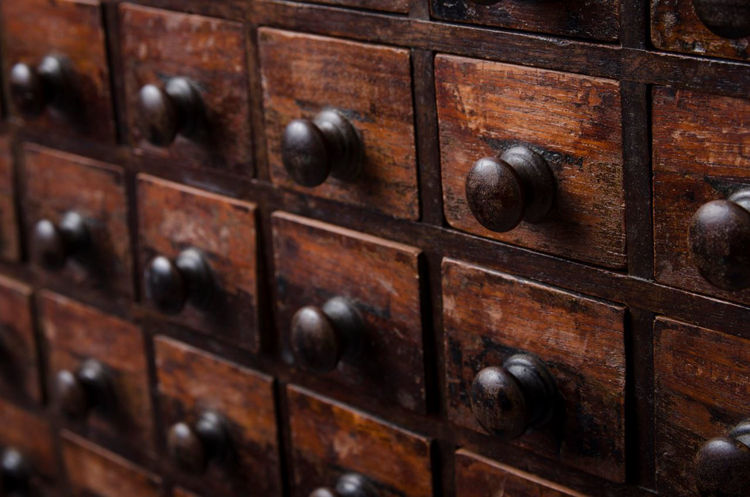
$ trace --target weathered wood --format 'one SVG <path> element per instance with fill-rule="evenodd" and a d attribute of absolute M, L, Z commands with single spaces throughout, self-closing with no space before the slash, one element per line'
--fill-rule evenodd
<path fill-rule="evenodd" d="M 30 461 L 34 475 L 34 479 L 38 480 L 40 475 L 44 478 L 53 479 L 58 475 L 59 471 L 53 443 L 53 431 L 49 422 L 46 417 L 18 407 L 4 399 L 0 398 L 0 438 L 0 447 L 15 447 Z"/>
<path fill-rule="evenodd" d="M 20 257 L 20 249 L 19 230 L 15 194 L 15 180 L 14 163 L 12 154 L 10 137 L 6 135 L 0 135 L 0 257 L 9 261 L 17 261 Z"/>
<path fill-rule="evenodd" d="M 13 279 L 0 276 L 0 393 L 9 396 L 20 396 L 40 403 L 42 399 L 37 342 L 35 338 L 31 302 L 32 289 L 26 285 Z"/>

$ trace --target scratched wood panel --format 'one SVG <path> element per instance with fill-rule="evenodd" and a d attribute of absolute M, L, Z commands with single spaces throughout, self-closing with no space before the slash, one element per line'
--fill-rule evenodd
<path fill-rule="evenodd" d="M 427 438 L 379 420 L 359 411 L 319 396 L 310 391 L 291 385 L 286 389 L 289 408 L 293 466 L 292 495 L 296 497 L 306 497 L 317 487 L 333 487 L 338 477 L 347 472 L 356 472 L 366 477 L 374 484 L 380 497 L 429 497 L 433 495 L 430 453 L 431 441 Z"/>
<path fill-rule="evenodd" d="M 49 275 L 81 287 L 132 299 L 134 288 L 132 274 L 131 244 L 128 223 L 128 206 L 124 171 L 120 167 L 37 145 L 26 143 L 23 149 L 24 214 L 28 245 L 33 254 L 35 248 L 33 242 L 33 229 L 36 222 L 45 218 L 57 224 L 67 211 L 76 211 L 86 219 L 91 241 L 91 249 L 79 257 L 70 257 L 64 268 Z M 35 264 L 36 271 L 43 273 L 44 269 Z"/>
<path fill-rule="evenodd" d="M 474 376 L 485 367 L 502 365 L 505 359 L 516 353 L 530 352 L 546 363 L 562 396 L 562 413 L 547 426 L 525 435 L 516 443 L 562 463 L 614 481 L 623 482 L 625 477 L 625 388 L 626 366 L 624 344 L 625 308 L 457 261 L 444 259 L 442 266 L 443 280 L 443 313 L 445 336 L 447 418 L 460 425 L 484 433 L 470 410 L 470 389 Z"/>
<path fill-rule="evenodd" d="M 241 23 L 195 15 L 138 6 L 131 4 L 121 4 L 119 9 L 121 42 L 120 50 L 123 62 L 123 82 L 126 98 L 125 110 L 130 142 L 137 154 L 146 154 L 154 158 L 167 160 L 183 167 L 215 169 L 245 175 L 253 175 L 249 98 L 249 85 L 246 48 L 247 41 L 244 27 Z M 140 88 L 147 84 L 163 85 L 170 77 L 187 77 L 199 87 L 206 109 L 206 124 L 203 138 L 194 140 L 179 135 L 170 147 L 154 147 L 145 139 L 140 123 L 138 96 Z"/>
<path fill-rule="evenodd" d="M 175 423 L 183 421 L 191 423 L 205 410 L 217 412 L 227 421 L 234 459 L 232 465 L 210 465 L 206 473 L 196 477 L 182 475 L 187 479 L 192 478 L 200 484 L 220 493 L 241 494 L 251 487 L 253 495 L 275 496 L 281 494 L 281 488 L 277 431 L 273 388 L 273 378 L 250 369 L 236 365 L 177 341 L 162 336 L 155 339 L 155 352 L 162 423 L 165 429 Z"/>
<path fill-rule="evenodd" d="M 283 355 L 287 361 L 293 361 L 289 336 L 292 316 L 300 308 L 309 305 L 321 307 L 330 297 L 341 296 L 348 298 L 360 312 L 365 323 L 363 334 L 363 347 L 358 357 L 340 362 L 338 368 L 324 377 L 353 391 L 419 411 L 425 408 L 424 366 L 420 309 L 420 283 L 418 269 L 419 249 L 290 214 L 275 212 L 272 217 L 277 296 L 277 322 L 282 338 Z"/>
<path fill-rule="evenodd" d="M 15 176 L 10 136 L 0 134 L 0 258 L 13 262 L 18 261 L 20 257 L 20 245 L 18 219 L 15 201 L 15 189 L 14 184 Z"/>
<path fill-rule="evenodd" d="M 655 430 L 656 472 L 658 488 L 663 495 L 682 497 L 697 495 L 694 478 L 695 470 L 694 461 L 696 453 L 705 442 L 715 437 L 723 436 L 738 423 L 748 418 L 750 402 L 750 340 L 730 336 L 717 331 L 690 325 L 659 316 L 654 325 Z"/>
<path fill-rule="evenodd" d="M 445 216 L 451 226 L 479 235 L 549 253 L 615 268 L 622 268 L 626 265 L 625 243 L 621 107 L 618 82 L 610 80 L 438 54 L 435 60 L 435 67 L 444 207 Z M 537 224 L 523 223 L 507 233 L 495 233 L 481 226 L 469 209 L 465 194 L 466 177 L 475 161 L 486 156 L 499 157 L 504 150 L 519 144 L 532 148 L 546 159 L 556 179 L 557 187 L 556 199 L 547 220 Z"/>
<path fill-rule="evenodd" d="M 693 214 L 704 204 L 713 200 L 725 199 L 738 190 L 750 187 L 750 160 L 747 131 L 750 127 L 750 100 L 717 96 L 698 92 L 660 87 L 653 89 L 653 207 L 655 274 L 657 281 L 686 289 L 748 304 L 750 303 L 750 290 L 730 292 L 718 289 L 703 278 L 693 264 L 689 246 L 688 233 Z"/>
<path fill-rule="evenodd" d="M 206 257 L 212 270 L 218 292 L 212 299 L 210 309 L 199 309 L 187 304 L 180 314 L 169 318 L 183 325 L 256 351 L 260 345 L 257 313 L 258 301 L 256 226 L 255 204 L 236 200 L 145 175 L 138 175 L 138 208 L 140 241 L 139 256 L 141 277 L 149 261 L 158 254 L 173 258 L 186 248 L 193 247 L 201 250 Z M 144 286 L 141 295 L 146 295 Z"/>
<path fill-rule="evenodd" d="M 51 292 L 43 291 L 38 298 L 40 318 L 47 347 L 48 373 L 48 387 L 54 398 L 55 375 L 62 370 L 76 371 L 85 359 L 94 359 L 105 365 L 111 375 L 116 408 L 114 413 L 106 414 L 92 411 L 85 421 L 77 424 L 81 430 L 91 436 L 113 443 L 124 445 L 137 452 L 154 455 L 154 439 L 153 412 L 150 398 L 147 359 L 141 330 L 135 325 Z"/>
<path fill-rule="evenodd" d="M 40 372 L 37 342 L 35 337 L 31 298 L 33 289 L 23 283 L 0 275 L 0 393 L 9 396 L 18 396 L 38 402 L 42 400 Z"/>
<path fill-rule="evenodd" d="M 4 62 L 7 70 L 20 61 L 36 67 L 47 54 L 63 55 L 69 59 L 74 70 L 76 96 L 82 102 L 75 116 L 64 116 L 50 109 L 41 116 L 23 123 L 54 134 L 114 142 L 115 138 L 115 124 L 104 28 L 102 24 L 103 16 L 99 0 L 3 0 L 0 5 L 4 26 Z"/>
<path fill-rule="evenodd" d="M 277 30 L 262 27 L 258 32 L 268 154 L 271 178 L 275 184 L 306 193 L 373 209 L 401 218 L 418 219 L 419 211 L 410 56 L 408 50 Z M 365 161 L 362 172 L 356 180 L 343 182 L 330 177 L 320 186 L 309 188 L 296 185 L 287 174 L 281 161 L 281 137 L 287 124 L 297 118 L 311 119 L 325 107 L 333 107 L 341 111 L 361 134 L 365 151 Z"/>

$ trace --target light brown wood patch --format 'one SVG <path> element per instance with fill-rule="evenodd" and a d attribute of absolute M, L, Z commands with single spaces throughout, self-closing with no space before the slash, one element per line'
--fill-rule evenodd
<path fill-rule="evenodd" d="M 17 212 L 15 203 L 14 168 L 10 136 L 0 135 L 0 257 L 9 261 L 18 261 L 20 254 L 19 231 Z"/>
<path fill-rule="evenodd" d="M 34 330 L 31 303 L 31 288 L 24 284 L 0 275 L 0 355 L 4 358 L 0 362 L 0 393 L 11 396 L 21 396 L 39 403 L 42 399 L 37 348 Z"/>

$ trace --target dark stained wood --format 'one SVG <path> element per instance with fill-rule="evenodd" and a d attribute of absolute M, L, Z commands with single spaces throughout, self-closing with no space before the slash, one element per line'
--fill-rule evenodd
<path fill-rule="evenodd" d="M 49 479 L 55 478 L 59 472 L 53 442 L 53 431 L 48 420 L 43 416 L 16 406 L 4 399 L 0 398 L 0 437 L 0 447 L 15 447 L 31 461 L 33 473 Z"/>
<path fill-rule="evenodd" d="M 198 495 L 179 487 L 173 489 L 172 494 L 173 497 L 199 497 Z"/>
<path fill-rule="evenodd" d="M 0 392 L 7 396 L 20 396 L 40 403 L 42 399 L 39 363 L 32 313 L 31 288 L 24 284 L 0 275 L 0 358 Z"/>
<path fill-rule="evenodd" d="M 313 2 L 325 4 L 336 5 L 346 7 L 352 7 L 372 10 L 376 10 L 403 14 L 408 13 L 410 4 L 409 0 L 308 0 Z"/>
<path fill-rule="evenodd" d="M 263 28 L 258 31 L 260 61 L 263 83 L 266 136 L 271 177 L 275 184 L 310 194 L 378 210 L 390 215 L 410 219 L 418 219 L 419 211 L 414 125 L 412 105 L 410 53 L 406 50 Z M 358 178 L 349 182 L 330 178 L 320 186 L 309 188 L 296 185 L 286 173 L 281 160 L 281 136 L 288 123 L 297 118 L 311 119 L 327 106 L 340 110 L 361 134 L 365 151 L 365 163 Z"/>
<path fill-rule="evenodd" d="M 14 163 L 12 154 L 10 137 L 6 135 L 0 135 L 0 257 L 9 261 L 17 261 L 20 256 L 19 228 L 16 208 Z"/>

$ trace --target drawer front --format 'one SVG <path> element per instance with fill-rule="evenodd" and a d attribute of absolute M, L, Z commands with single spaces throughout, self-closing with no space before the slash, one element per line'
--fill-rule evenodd
<path fill-rule="evenodd" d="M 126 105 L 126 116 L 130 140 L 137 154 L 146 154 L 154 159 L 167 160 L 180 167 L 208 168 L 246 175 L 253 175 L 246 45 L 247 41 L 242 24 L 219 19 L 136 6 L 122 3 L 119 10 Z M 184 110 L 180 118 L 164 109 L 173 107 Z M 173 78 L 187 78 L 188 86 L 181 86 Z"/>
<path fill-rule="evenodd" d="M 263 28 L 258 33 L 263 86 L 267 144 L 271 178 L 275 184 L 313 195 L 374 209 L 400 218 L 417 219 L 419 214 L 415 142 L 413 125 L 411 68 L 408 50 L 358 43 L 330 38 Z M 311 139 L 327 126 L 311 124 L 322 110 L 333 107 L 353 129 L 354 137 L 348 141 L 351 152 L 349 159 L 334 160 L 332 139 L 324 140 L 323 151 L 319 142 L 310 141 L 297 147 L 281 140 L 300 118 L 313 128 L 308 130 Z M 297 174 L 313 175 L 323 184 L 307 187 L 295 182 L 286 167 L 293 163 Z M 355 159 L 363 153 L 361 161 Z"/>
<path fill-rule="evenodd" d="M 20 254 L 18 221 L 14 193 L 14 161 L 11 146 L 11 139 L 7 136 L 0 136 L 0 258 L 13 262 L 18 261 Z"/>
<path fill-rule="evenodd" d="M 48 349 L 48 386 L 56 408 L 68 423 L 94 437 L 116 446 L 124 445 L 130 450 L 153 455 L 154 447 L 153 415 L 148 379 L 148 370 L 142 333 L 137 326 L 61 296 L 44 291 L 38 300 L 42 326 Z"/>
<path fill-rule="evenodd" d="M 662 494 L 679 497 L 696 495 L 696 476 L 700 471 L 695 462 L 697 453 L 708 440 L 726 435 L 734 426 L 750 417 L 750 340 L 725 335 L 717 331 L 702 328 L 660 317 L 655 320 L 654 338 L 655 394 L 655 442 L 657 486 Z M 711 471 L 712 475 L 726 477 L 727 487 L 731 480 L 746 482 L 746 474 L 726 474 L 722 463 Z M 750 447 L 746 447 L 744 460 L 746 469 Z M 726 495 L 741 495 L 741 492 L 733 493 L 725 486 Z"/>
<path fill-rule="evenodd" d="M 313 490 L 322 487 L 333 487 L 342 474 L 356 473 L 364 477 L 377 491 L 380 497 L 428 497 L 433 495 L 430 456 L 430 440 L 421 436 L 382 422 L 365 414 L 318 396 L 311 392 L 295 386 L 288 386 L 287 393 L 290 415 L 293 473 L 293 496 L 304 497 L 310 495 Z"/>
<path fill-rule="evenodd" d="M 376 10 L 396 13 L 405 14 L 409 12 L 410 0 L 308 0 L 317 3 L 334 5 L 336 6 L 351 7 L 370 10 Z"/>
<path fill-rule="evenodd" d="M 516 443 L 560 462 L 614 481 L 624 481 L 625 447 L 625 387 L 624 308 L 456 261 L 443 260 L 443 297 L 448 417 L 457 424 L 486 434 L 472 410 L 472 390 L 475 376 L 486 367 L 505 367 L 507 359 L 518 354 L 533 354 L 544 363 L 558 391 L 559 399 L 549 396 L 551 406 L 557 405 L 550 421 L 517 437 Z"/>
<path fill-rule="evenodd" d="M 141 174 L 138 180 L 138 201 L 140 244 L 139 254 L 141 271 L 142 294 L 166 316 L 183 325 L 256 351 L 259 345 L 259 333 L 257 321 L 257 261 L 255 204 L 235 200 Z M 178 269 L 176 280 L 161 289 L 153 286 L 148 277 L 157 257 L 169 259 L 175 266 L 186 250 L 197 250 L 208 269 L 209 277 L 204 281 L 196 281 L 192 291 L 187 291 L 189 273 Z"/>
<path fill-rule="evenodd" d="M 24 147 L 23 180 L 25 184 L 24 212 L 27 232 L 27 243 L 36 267 L 48 277 L 57 277 L 66 282 L 108 294 L 131 299 L 133 294 L 131 249 L 125 176 L 121 168 L 89 159 L 27 143 Z M 77 242 L 66 234 L 68 214 L 78 215 L 83 224 L 84 240 Z"/>
<path fill-rule="evenodd" d="M 415 248 L 286 213 L 276 212 L 272 218 L 276 275 L 278 328 L 281 332 L 285 360 L 296 362 L 298 366 L 359 392 L 418 411 L 424 410 L 425 392 L 418 262 L 420 251 Z M 301 319 L 311 309 L 324 314 L 322 321 L 332 326 L 337 345 L 330 344 L 323 334 L 318 335 L 315 326 L 302 324 L 293 331 L 297 316 Z M 336 318 L 337 312 L 328 310 L 329 301 L 341 296 L 360 318 L 360 324 L 351 328 L 349 337 L 345 324 Z M 336 362 L 323 361 L 331 354 L 340 359 Z M 328 368 L 318 368 L 319 362 L 325 362 Z"/>
<path fill-rule="evenodd" d="M 619 269 L 626 264 L 625 246 L 623 175 L 620 96 L 618 83 L 614 81 L 438 54 L 435 63 L 444 208 L 448 224 L 461 230 L 549 253 Z M 547 187 L 532 180 L 519 197 L 520 165 L 509 160 L 513 169 L 495 184 L 491 176 L 481 177 L 476 162 L 487 157 L 497 160 L 518 146 L 530 151 L 551 178 L 545 175 Z M 467 194 L 469 172 L 476 175 L 476 189 Z M 552 205 L 542 205 L 546 198 L 553 199 Z M 482 194 L 492 197 L 481 201 Z"/>
<path fill-rule="evenodd" d="M 167 452 L 185 480 L 198 482 L 215 492 L 242 494 L 252 487 L 253 494 L 273 496 L 280 495 L 280 483 L 278 443 L 272 378 L 252 370 L 228 362 L 172 339 L 157 336 L 155 350 L 162 423 L 166 430 Z M 218 417 L 221 428 L 227 441 L 222 449 L 209 450 L 207 440 L 201 437 L 199 425 L 208 413 Z M 184 437 L 178 434 L 177 424 L 197 436 L 197 446 L 203 454 L 203 465 L 188 466 L 196 462 L 190 445 L 183 445 Z"/>
<path fill-rule="evenodd" d="M 31 288 L 22 283 L 0 276 L 0 355 L 2 359 L 0 367 L 0 393 L 12 397 L 19 397 L 41 403 L 41 385 L 39 375 L 39 365 L 32 313 Z"/>
<path fill-rule="evenodd" d="M 25 111 L 27 104 L 19 105 L 15 98 L 11 98 L 11 111 L 18 117 L 25 116 L 26 124 L 56 135 L 69 135 L 114 143 L 115 131 L 105 36 L 102 24 L 103 14 L 98 0 L 4 0 L 0 7 L 4 21 L 4 53 L 7 82 L 15 81 L 11 74 L 16 64 L 24 64 L 27 71 L 44 81 L 45 70 L 39 71 L 39 67 L 47 55 L 57 56 L 62 63 L 64 77 L 69 83 L 50 86 L 45 99 L 38 90 L 30 104 L 35 110 Z"/>

